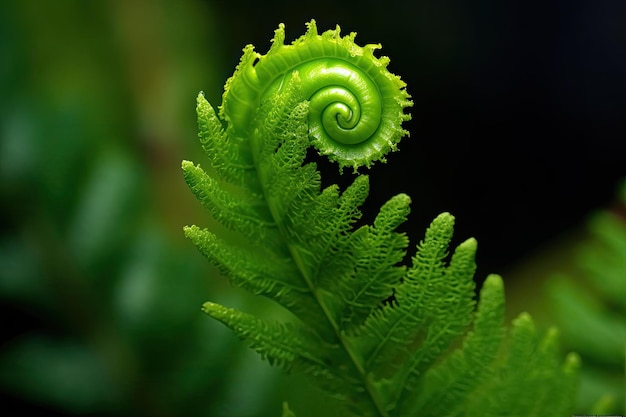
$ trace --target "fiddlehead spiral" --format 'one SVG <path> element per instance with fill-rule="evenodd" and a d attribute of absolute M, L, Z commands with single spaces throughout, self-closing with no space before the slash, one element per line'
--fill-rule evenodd
<path fill-rule="evenodd" d="M 310 143 L 341 166 L 361 167 L 383 158 L 406 133 L 400 126 L 409 116 L 403 112 L 412 104 L 401 80 L 387 71 L 387 58 L 374 58 L 375 45 L 360 47 L 354 43 L 354 34 L 341 38 L 338 28 L 319 35 L 312 20 L 306 34 L 289 45 L 284 45 L 284 26 L 279 26 L 268 54 L 260 55 L 249 45 L 235 73 L 227 82 L 219 117 L 201 94 L 198 98 L 199 137 L 217 177 L 186 160 L 182 162 L 186 182 L 215 219 L 239 238 L 195 226 L 185 228 L 185 233 L 215 267 L 235 285 L 271 299 L 293 314 L 278 322 L 209 302 L 202 309 L 231 329 L 271 363 L 312 376 L 322 388 L 343 401 L 343 415 L 387 417 L 423 415 L 530 415 L 567 415 L 569 393 L 574 391 L 577 361 L 573 356 L 560 366 L 554 331 L 540 342 L 528 314 L 515 321 L 510 340 L 505 339 L 503 281 L 493 274 L 485 281 L 476 313 L 474 283 L 476 240 L 470 239 L 458 246 L 448 257 L 455 219 L 447 212 L 436 218 L 417 247 L 410 266 L 403 265 L 410 240 L 396 229 L 408 218 L 410 197 L 398 194 L 382 206 L 372 225 L 357 226 L 369 188 L 368 175 L 359 175 L 342 192 L 337 184 L 322 188 L 321 175 L 314 163 L 305 163 Z"/>
<path fill-rule="evenodd" d="M 312 19 L 306 33 L 289 45 L 284 45 L 285 33 L 283 24 L 276 30 L 270 50 L 264 56 L 256 52 L 251 44 L 245 47 L 243 57 L 233 76 L 227 81 L 221 111 L 222 117 L 229 122 L 230 134 L 243 140 L 252 133 L 256 110 L 264 99 L 281 90 L 297 71 L 301 82 L 302 100 L 309 100 L 309 133 L 313 144 L 321 154 L 338 163 L 340 167 L 351 167 L 370 166 L 373 161 L 382 160 L 389 151 L 395 150 L 400 139 L 409 133 L 400 126 L 411 117 L 403 111 L 413 105 L 401 79 L 387 70 L 388 57 L 375 57 L 374 52 L 380 45 L 358 46 L 354 41 L 356 33 L 341 37 L 339 28 L 318 34 L 316 23 Z"/>

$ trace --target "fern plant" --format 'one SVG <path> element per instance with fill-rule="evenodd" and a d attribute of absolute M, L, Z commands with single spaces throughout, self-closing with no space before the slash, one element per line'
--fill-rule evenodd
<path fill-rule="evenodd" d="M 199 139 L 216 174 L 212 175 L 187 160 L 182 163 L 185 180 L 198 199 L 214 218 L 244 239 L 238 241 L 197 226 L 184 227 L 185 234 L 233 284 L 274 300 L 292 313 L 293 321 L 274 321 L 211 302 L 204 304 L 203 311 L 228 326 L 272 364 L 310 375 L 322 389 L 341 400 L 344 415 L 367 416 L 527 416 L 568 415 L 574 394 L 578 360 L 573 353 L 560 361 L 555 329 L 540 339 L 528 314 L 519 315 L 508 334 L 505 328 L 503 282 L 498 275 L 489 276 L 482 287 L 477 307 L 474 297 L 475 239 L 468 239 L 453 250 L 449 249 L 455 219 L 447 212 L 434 219 L 412 257 L 411 265 L 402 265 L 409 248 L 409 238 L 396 230 L 408 217 L 411 198 L 401 193 L 384 204 L 371 225 L 357 225 L 361 215 L 359 208 L 369 194 L 368 175 L 358 174 L 358 168 L 383 159 L 407 133 L 401 126 L 409 117 L 405 110 L 412 104 L 400 78 L 387 72 L 388 59 L 373 56 L 378 45 L 357 46 L 354 33 L 342 37 L 338 28 L 318 34 L 315 21 L 310 21 L 305 35 L 286 45 L 283 25 L 278 26 L 269 53 L 260 56 L 249 44 L 234 74 L 227 82 L 219 113 L 199 94 L 197 104 Z M 357 174 L 351 184 L 341 191 L 336 184 L 322 189 L 320 171 L 306 156 L 310 145 L 343 168 L 352 167 Z M 283 415 L 293 415 L 286 407 Z"/>
<path fill-rule="evenodd" d="M 614 209 L 596 212 L 590 219 L 587 226 L 589 235 L 576 254 L 573 274 L 561 274 L 550 281 L 549 294 L 560 326 L 563 330 L 565 343 L 580 352 L 586 366 L 581 369 L 581 392 L 578 402 L 578 408 L 594 414 L 611 414 L 626 413 L 626 224 L 624 216 L 626 208 L 626 181 L 621 186 L 620 200 Z"/>

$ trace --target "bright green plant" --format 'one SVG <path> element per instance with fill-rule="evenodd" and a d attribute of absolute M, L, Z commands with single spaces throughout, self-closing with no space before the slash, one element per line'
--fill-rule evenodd
<path fill-rule="evenodd" d="M 341 38 L 338 28 L 319 35 L 313 20 L 304 36 L 285 46 L 283 25 L 279 26 L 267 55 L 255 53 L 252 46 L 246 47 L 238 68 L 227 83 L 218 114 L 200 94 L 198 104 L 199 137 L 216 175 L 211 175 L 189 161 L 183 161 L 184 176 L 192 191 L 217 221 L 244 238 L 237 240 L 195 226 L 185 227 L 185 234 L 216 267 L 236 285 L 273 300 L 292 313 L 292 320 L 274 321 L 207 301 L 203 310 L 226 325 L 272 363 L 310 375 L 322 389 L 341 400 L 344 415 L 367 416 L 568 416 L 574 394 L 578 360 L 572 353 L 561 364 L 555 329 L 540 338 L 528 313 L 515 318 L 509 333 L 505 326 L 503 284 L 500 276 L 490 275 L 482 287 L 477 307 L 474 299 L 475 239 L 465 240 L 448 256 L 454 221 L 452 214 L 442 213 L 430 225 L 407 267 L 403 263 L 409 249 L 409 237 L 396 231 L 409 214 L 410 197 L 400 193 L 382 206 L 372 225 L 359 225 L 359 208 L 369 193 L 368 175 L 358 175 L 344 191 L 335 185 L 322 189 L 320 171 L 306 158 L 310 145 L 342 167 L 360 168 L 383 158 L 406 133 L 401 125 L 411 104 L 402 80 L 386 71 L 388 59 L 372 55 L 377 46 L 356 46 L 353 34 Z M 294 415 L 286 407 L 283 415 Z"/>

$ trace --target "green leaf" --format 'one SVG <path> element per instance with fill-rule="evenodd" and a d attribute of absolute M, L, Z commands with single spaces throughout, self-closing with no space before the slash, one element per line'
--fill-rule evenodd
<path fill-rule="evenodd" d="M 219 115 L 199 96 L 198 114 L 201 140 L 220 180 L 189 162 L 183 162 L 184 177 L 194 194 L 218 222 L 242 238 L 238 241 L 195 226 L 185 227 L 185 233 L 199 249 L 234 284 L 275 301 L 294 314 L 290 321 L 275 322 L 210 302 L 205 303 L 203 311 L 226 325 L 271 363 L 312 376 L 319 387 L 343 402 L 342 415 L 368 416 L 453 415 L 526 415 L 555 415 L 548 399 L 553 398 L 562 413 L 569 405 L 575 360 L 561 370 L 553 331 L 540 343 L 529 316 L 523 315 L 514 322 L 510 340 L 505 340 L 503 284 L 499 276 L 490 276 L 483 287 L 477 312 L 474 290 L 476 240 L 471 237 L 450 251 L 455 217 L 445 212 L 433 220 L 408 267 L 403 264 L 409 244 L 408 236 L 396 230 L 408 217 L 411 198 L 400 193 L 382 206 L 372 225 L 360 224 L 361 206 L 369 194 L 369 178 L 360 174 L 343 190 L 335 184 L 322 189 L 321 174 L 308 156 L 311 145 L 341 168 L 368 166 L 394 149 L 405 132 L 401 125 L 408 117 L 403 110 L 411 105 L 401 80 L 386 70 L 388 59 L 374 57 L 375 45 L 360 47 L 354 43 L 355 34 L 341 37 L 338 29 L 319 34 L 312 20 L 306 34 L 289 45 L 284 45 L 284 26 L 278 27 L 270 51 L 264 56 L 248 46 L 233 76 L 227 82 Z"/>

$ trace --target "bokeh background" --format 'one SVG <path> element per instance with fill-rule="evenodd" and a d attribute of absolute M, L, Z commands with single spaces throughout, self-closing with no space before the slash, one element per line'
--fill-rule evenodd
<path fill-rule="evenodd" d="M 550 304 L 544 301 L 542 284 L 552 273 L 572 271 L 576 247 L 587 238 L 585 225 L 591 213 L 616 207 L 619 186 L 626 174 L 626 2 L 615 0 L 482 1 L 436 0 L 405 2 L 342 1 L 260 2 L 178 0 L 42 1 L 3 1 L 0 6 L 0 222 L 0 314 L 2 325 L 0 384 L 2 407 L 35 416 L 188 416 L 243 417 L 280 415 L 280 403 L 287 399 L 299 415 L 322 415 L 328 404 L 299 376 L 284 376 L 251 353 L 226 330 L 200 313 L 200 304 L 208 299 L 262 314 L 276 314 L 272 306 L 230 287 L 182 235 L 181 226 L 194 223 L 209 228 L 213 223 L 186 188 L 179 169 L 182 158 L 205 164 L 196 136 L 195 97 L 201 89 L 212 104 L 220 104 L 223 83 L 232 72 L 247 42 L 266 52 L 278 23 L 285 22 L 289 40 L 301 35 L 312 17 L 322 31 L 340 24 L 345 34 L 356 30 L 358 44 L 380 43 L 391 60 L 390 70 L 405 79 L 415 102 L 409 137 L 387 163 L 372 169 L 372 195 L 364 209 L 369 216 L 394 193 L 405 192 L 413 197 L 413 213 L 405 228 L 416 244 L 428 223 L 442 210 L 457 216 L 457 243 L 473 235 L 479 242 L 477 282 L 493 271 L 505 275 L 510 317 L 527 309 L 546 327 L 552 318 Z M 331 166 L 325 178 L 341 181 Z"/>

